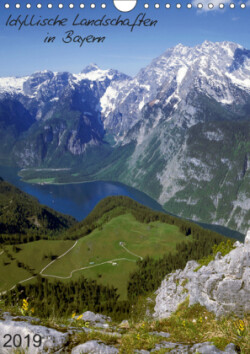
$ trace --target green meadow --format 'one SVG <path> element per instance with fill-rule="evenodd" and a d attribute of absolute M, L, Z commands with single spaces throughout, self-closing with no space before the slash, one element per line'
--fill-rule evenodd
<path fill-rule="evenodd" d="M 26 270 L 21 267 L 18 267 L 17 262 L 21 262 L 26 265 L 30 267 L 33 272 L 39 273 L 47 264 L 51 262 L 51 256 L 59 256 L 65 252 L 75 243 L 72 241 L 66 241 L 60 240 L 56 241 L 44 240 L 40 240 L 38 241 L 32 242 L 24 244 L 16 245 L 18 250 L 14 251 L 12 245 L 4 245 L 4 252 L 0 249 L 0 292 L 10 289 L 13 286 L 20 281 L 24 280 L 32 276 L 30 272 Z M 12 260 L 7 256 L 6 251 L 10 254 L 13 259 Z"/>
<path fill-rule="evenodd" d="M 88 235 L 83 237 L 76 241 L 62 240 L 42 240 L 19 245 L 17 250 L 12 246 L 5 246 L 5 248 L 12 256 L 14 260 L 10 261 L 4 252 L 0 257 L 0 291 L 8 289 L 16 283 L 31 276 L 29 272 L 17 266 L 18 261 L 27 265 L 34 271 L 38 273 L 53 260 L 55 261 L 48 267 L 44 271 L 42 275 L 47 276 L 49 280 L 58 279 L 63 281 L 76 280 L 79 276 L 83 275 L 88 278 L 96 279 L 99 283 L 113 285 L 118 288 L 121 299 L 125 299 L 127 290 L 127 281 L 131 272 L 137 267 L 136 261 L 145 257 L 148 255 L 157 258 L 169 252 L 175 252 L 176 243 L 183 242 L 191 242 L 192 236 L 185 236 L 180 232 L 178 227 L 157 221 L 146 224 L 138 222 L 131 214 L 125 214 L 116 217 L 93 231 Z M 55 259 L 74 246 L 65 256 Z"/>

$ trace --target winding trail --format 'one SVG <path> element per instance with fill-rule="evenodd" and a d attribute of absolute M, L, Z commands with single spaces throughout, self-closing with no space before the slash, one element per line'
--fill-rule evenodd
<path fill-rule="evenodd" d="M 133 255 L 141 259 L 142 261 L 143 259 L 144 258 L 130 251 L 124 246 L 123 242 L 120 242 L 120 246 L 126 251 L 132 255 Z"/>
<path fill-rule="evenodd" d="M 97 267 L 101 265 L 112 263 L 116 261 L 122 261 L 124 260 L 132 262 L 136 262 L 136 260 L 134 260 L 126 258 L 117 258 L 119 259 L 114 259 L 97 264 L 80 268 L 75 270 L 71 271 L 70 275 L 65 277 L 61 276 L 51 275 L 43 274 L 43 276 L 48 277 L 50 277 L 62 279 L 70 279 L 75 272 L 92 268 Z"/>
<path fill-rule="evenodd" d="M 77 240 L 72 247 L 71 247 L 64 253 L 58 257 L 56 258 L 48 264 L 41 270 L 39 274 L 42 275 L 43 272 L 52 264 L 57 260 L 61 258 L 71 251 L 76 245 L 78 242 L 78 240 Z"/>
<path fill-rule="evenodd" d="M 47 268 L 54 262 L 58 259 L 62 257 L 70 251 L 76 244 L 74 244 L 73 247 L 52 262 L 47 265 L 40 273 L 41 274 L 46 277 L 51 277 L 61 279 L 68 279 L 72 278 L 73 274 L 76 272 L 83 270 L 89 269 L 100 266 L 106 264 L 112 263 L 118 261 L 124 261 L 124 260 L 132 262 L 136 262 L 136 260 L 134 260 L 126 258 L 118 258 L 110 260 L 104 262 L 89 266 L 83 267 L 76 269 L 72 270 L 69 276 L 59 276 L 46 274 L 42 274 L 43 271 Z M 143 259 L 144 258 L 130 251 L 124 246 L 123 242 L 120 242 L 119 244 L 124 250 L 132 255 L 141 259 L 142 261 Z"/>
<path fill-rule="evenodd" d="M 136 262 L 136 260 L 125 258 L 118 258 L 110 260 L 97 264 L 80 268 L 72 270 L 69 276 L 59 276 L 47 274 L 44 274 L 44 271 L 57 260 L 63 257 L 67 254 L 77 245 L 78 241 L 78 239 L 68 250 L 58 257 L 56 258 L 45 266 L 39 273 L 41 275 L 45 277 L 49 277 L 61 279 L 68 279 L 72 278 L 73 274 L 76 272 L 100 266 L 105 264 L 109 264 L 118 261 L 125 261 Z M 23 283 L 32 279 L 36 277 L 34 276 L 28 278 L 21 281 L 20 281 L 11 288 L 8 290 L 1 292 L 0 295 L 4 294 L 8 291 L 14 290 L 18 283 L 19 284 Z M 130 251 L 125 247 L 123 242 L 118 243 L 124 250 L 130 254 L 143 260 L 143 257 L 140 256 Z M 4 252 L 3 250 L 0 254 L 0 255 Z"/>
<path fill-rule="evenodd" d="M 65 252 L 54 260 L 52 261 L 48 264 L 41 270 L 39 274 L 40 274 L 41 276 L 44 271 L 46 269 L 53 263 L 58 259 L 62 258 L 64 256 L 74 248 L 78 242 L 78 239 L 74 244 L 73 246 L 72 246 Z M 34 276 L 27 278 L 21 281 L 20 281 L 11 288 L 8 290 L 1 292 L 0 291 L 0 295 L 4 294 L 8 291 L 14 290 L 18 283 L 19 284 L 20 284 L 30 280 L 36 277 Z M 1 255 L 4 251 L 2 251 Z"/>

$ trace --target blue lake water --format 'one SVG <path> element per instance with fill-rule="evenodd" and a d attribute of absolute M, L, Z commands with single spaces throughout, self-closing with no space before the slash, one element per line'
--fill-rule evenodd
<path fill-rule="evenodd" d="M 13 184 L 25 192 L 37 198 L 41 204 L 44 204 L 62 213 L 71 215 L 78 220 L 81 220 L 86 217 L 100 200 L 108 196 L 115 196 L 120 195 L 127 196 L 155 210 L 163 211 L 162 207 L 155 201 L 144 193 L 120 183 L 99 181 L 75 184 L 49 185 L 43 185 L 31 184 L 23 182 L 18 175 L 18 169 L 11 167 L 6 167 L 0 166 L 0 176 L 4 178 L 7 181 Z"/>
<path fill-rule="evenodd" d="M 62 213 L 70 215 L 80 221 L 86 217 L 100 200 L 108 196 L 113 196 L 120 195 L 127 196 L 152 209 L 164 212 L 163 207 L 147 195 L 135 189 L 120 183 L 97 181 L 77 184 L 47 185 L 30 184 L 22 181 L 18 175 L 18 169 L 11 167 L 6 167 L 0 166 L 0 176 L 4 178 L 7 181 L 13 184 L 25 192 L 37 198 L 40 203 L 48 206 Z M 197 222 L 198 224 L 207 229 L 211 229 L 220 233 L 228 237 L 234 238 L 243 242 L 244 240 L 244 235 L 236 231 L 217 225 L 206 224 Z"/>

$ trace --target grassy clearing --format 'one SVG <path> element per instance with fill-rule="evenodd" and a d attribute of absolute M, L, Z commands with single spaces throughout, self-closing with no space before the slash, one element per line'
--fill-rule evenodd
<path fill-rule="evenodd" d="M 55 178 L 36 178 L 32 179 L 26 180 L 27 183 L 40 184 L 44 183 L 45 184 L 53 184 L 55 182 Z"/>
<path fill-rule="evenodd" d="M 29 272 L 21 268 L 18 268 L 15 261 L 10 261 L 5 255 L 1 255 L 3 256 L 0 256 L 0 292 L 3 291 L 8 290 L 18 282 L 21 280 L 28 278 L 31 276 Z"/>
<path fill-rule="evenodd" d="M 120 300 L 125 300 L 127 297 L 127 284 L 126 279 L 128 279 L 130 274 L 136 267 L 136 262 L 121 261 L 117 262 L 117 266 L 113 266 L 109 264 L 104 265 L 99 267 L 86 270 L 84 270 L 82 274 L 87 278 L 95 279 L 100 283 L 104 285 L 113 285 L 118 288 L 118 292 L 120 295 Z M 71 279 L 75 280 L 79 277 L 79 273 L 75 273 Z"/>
<path fill-rule="evenodd" d="M 74 241 L 68 241 L 60 240 L 56 241 L 46 240 L 40 240 L 38 241 L 32 242 L 25 244 L 17 245 L 17 249 L 16 253 L 13 249 L 13 246 L 7 245 L 3 248 L 11 255 L 12 259 L 8 258 L 5 250 L 0 256 L 0 292 L 10 288 L 20 281 L 28 278 L 32 275 L 27 271 L 17 265 L 18 261 L 23 263 L 29 266 L 33 270 L 38 273 L 50 262 L 53 256 L 58 256 L 62 254 L 74 244 Z"/>
<path fill-rule="evenodd" d="M 128 252 L 120 246 L 120 242 L 123 242 L 126 248 L 133 253 L 142 257 L 149 255 L 157 258 L 170 251 L 175 252 L 175 246 L 177 242 L 191 240 L 191 237 L 185 237 L 176 226 L 157 222 L 146 224 L 139 223 L 130 213 L 116 217 L 99 229 L 94 230 L 91 234 L 84 237 L 79 240 L 77 246 L 67 255 L 53 264 L 47 269 L 45 274 L 51 274 L 63 277 L 69 276 L 72 270 L 91 266 L 92 268 L 73 273 L 73 279 L 76 279 L 79 274 L 96 279 L 104 284 L 112 284 L 119 289 L 119 293 L 125 298 L 126 284 L 130 272 L 136 268 L 136 261 L 140 258 Z M 116 265 L 112 265 L 112 262 L 107 264 L 97 265 L 111 260 L 115 260 Z M 117 260 L 122 258 L 124 260 Z"/>
<path fill-rule="evenodd" d="M 69 277 L 72 275 L 72 280 L 76 280 L 79 276 L 83 275 L 88 278 L 96 279 L 99 283 L 113 285 L 118 288 L 121 299 L 126 299 L 127 286 L 127 282 L 129 275 L 136 267 L 136 262 L 140 257 L 144 257 L 148 255 L 157 258 L 170 251 L 175 252 L 175 244 L 182 241 L 192 241 L 192 236 L 186 237 L 179 231 L 178 227 L 164 223 L 158 222 L 152 222 L 148 224 L 139 223 L 131 214 L 125 214 L 114 218 L 103 226 L 95 230 L 90 234 L 79 239 L 77 244 L 70 252 L 60 259 L 57 260 L 46 269 L 44 275 L 53 275 L 47 279 L 51 280 L 58 279 L 52 276 Z M 6 251 L 12 256 L 13 260 L 7 259 L 6 254 L 1 255 L 0 264 L 0 291 L 8 289 L 19 281 L 31 277 L 30 273 L 17 266 L 17 262 L 21 262 L 29 266 L 34 272 L 39 273 L 51 260 L 67 251 L 73 245 L 75 241 L 63 240 L 41 240 L 21 245 L 17 245 L 18 250 L 14 250 L 13 246 L 5 246 Z M 80 270 L 72 273 L 72 271 L 86 267 L 89 269 Z M 65 279 L 61 278 L 62 281 L 69 281 L 71 278 Z M 121 246 L 120 242 L 127 248 L 125 249 Z"/>

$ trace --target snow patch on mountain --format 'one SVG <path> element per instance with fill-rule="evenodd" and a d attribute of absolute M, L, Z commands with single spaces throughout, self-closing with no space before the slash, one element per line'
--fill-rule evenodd
<path fill-rule="evenodd" d="M 109 86 L 106 91 L 105 94 L 101 97 L 100 102 L 102 113 L 105 114 L 108 110 L 112 111 L 115 109 L 115 105 L 116 99 L 119 93 L 120 92 L 113 87 L 114 86 Z"/>
<path fill-rule="evenodd" d="M 190 116 L 193 116 L 193 112 L 198 110 L 194 107 L 186 100 L 188 93 L 195 91 L 215 100 L 222 105 L 229 105 L 235 103 L 243 103 L 242 95 L 236 90 L 243 90 L 250 93 L 250 60 L 247 53 L 240 54 L 244 47 L 231 42 L 214 43 L 207 41 L 194 47 L 187 47 L 180 44 L 167 50 L 164 54 L 152 61 L 152 63 L 138 73 L 133 79 L 128 82 L 116 83 L 111 83 L 113 96 L 108 95 L 108 89 L 102 98 L 102 110 L 105 129 L 107 129 L 114 132 L 118 141 L 122 142 L 125 133 L 143 119 L 142 111 L 145 105 L 154 105 L 160 102 L 165 111 L 171 111 L 166 119 L 173 120 L 173 114 L 176 112 L 183 116 L 186 123 L 190 126 L 197 123 L 197 120 L 191 117 L 192 122 L 186 119 L 188 112 L 191 112 Z M 160 120 L 158 116 L 155 127 Z M 175 123 L 179 124 L 180 118 Z"/>
<path fill-rule="evenodd" d="M 176 80 L 178 85 L 180 85 L 182 82 L 188 70 L 188 68 L 186 67 L 181 67 L 178 72 L 177 75 Z"/>
<path fill-rule="evenodd" d="M 75 83 L 78 83 L 84 80 L 95 81 L 103 81 L 108 78 L 108 79 L 112 80 L 113 76 L 110 72 L 110 70 L 103 70 L 100 69 L 92 71 L 85 73 L 74 74 L 73 77 Z"/>
<path fill-rule="evenodd" d="M 1 77 L 0 80 L 0 93 L 21 93 L 23 90 L 23 86 L 24 82 L 29 78 L 27 77 L 19 77 L 21 78 L 15 77 Z"/>

